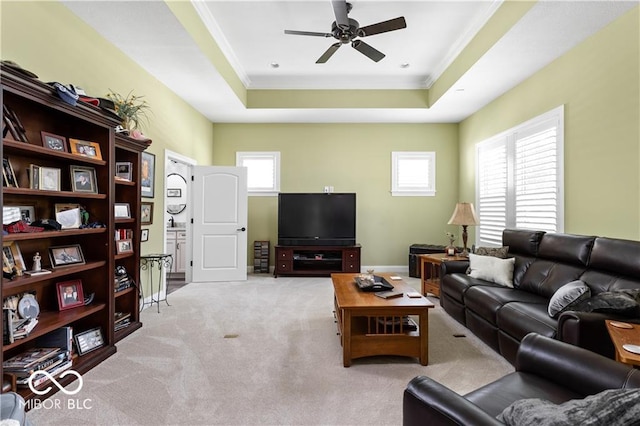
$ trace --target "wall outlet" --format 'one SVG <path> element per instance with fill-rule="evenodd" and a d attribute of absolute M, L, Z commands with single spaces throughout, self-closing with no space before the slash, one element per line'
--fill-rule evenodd
<path fill-rule="evenodd" d="M 330 193 L 330 186 L 324 186 L 324 193 Z"/>

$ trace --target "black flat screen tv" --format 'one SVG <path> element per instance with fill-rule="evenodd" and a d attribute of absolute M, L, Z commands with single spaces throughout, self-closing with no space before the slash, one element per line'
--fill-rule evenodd
<path fill-rule="evenodd" d="M 280 193 L 278 203 L 278 244 L 286 246 L 344 246 L 355 245 L 356 237 L 356 193 Z"/>

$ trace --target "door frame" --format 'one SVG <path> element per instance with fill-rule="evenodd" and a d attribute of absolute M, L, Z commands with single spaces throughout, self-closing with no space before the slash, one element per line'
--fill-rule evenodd
<path fill-rule="evenodd" d="M 197 160 L 191 158 L 167 149 L 165 149 L 165 165 L 163 177 L 163 189 L 166 185 L 167 172 L 167 166 L 169 162 L 174 161 L 188 166 L 188 176 L 185 177 L 187 181 L 187 205 L 186 240 L 186 252 L 185 257 L 186 259 L 185 282 L 188 283 L 192 280 L 192 268 L 190 263 L 192 246 L 192 225 L 190 219 L 192 216 L 192 182 L 191 177 L 193 174 L 193 167 L 197 165 Z M 163 191 L 162 197 L 163 215 L 163 252 L 167 253 L 167 237 L 166 226 L 171 216 L 166 211 L 166 206 L 167 202 L 166 191 Z"/>

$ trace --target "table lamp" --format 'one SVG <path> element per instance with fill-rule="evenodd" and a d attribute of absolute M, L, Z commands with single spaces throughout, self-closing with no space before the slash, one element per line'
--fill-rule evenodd
<path fill-rule="evenodd" d="M 472 225 L 478 225 L 479 221 L 477 217 L 472 203 L 457 203 L 454 211 L 448 223 L 448 224 L 461 225 L 463 228 L 462 236 L 463 242 L 463 251 L 459 256 L 468 257 L 467 242 L 468 235 L 467 232 L 467 226 Z"/>

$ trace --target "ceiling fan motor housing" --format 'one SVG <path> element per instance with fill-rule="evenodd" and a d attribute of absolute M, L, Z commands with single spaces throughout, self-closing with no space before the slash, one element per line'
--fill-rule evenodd
<path fill-rule="evenodd" d="M 333 37 L 340 41 L 340 42 L 344 44 L 348 43 L 358 36 L 359 24 L 355 19 L 349 18 L 349 29 L 344 29 L 340 28 L 335 21 L 332 24 L 332 33 Z"/>

